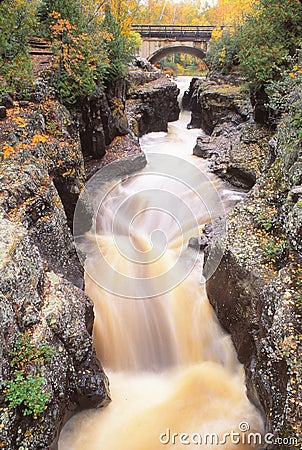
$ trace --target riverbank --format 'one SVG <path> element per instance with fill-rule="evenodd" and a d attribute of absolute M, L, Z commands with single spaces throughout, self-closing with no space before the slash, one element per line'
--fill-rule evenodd
<path fill-rule="evenodd" d="M 293 446 L 299 446 L 297 431 L 300 427 L 301 387 L 298 374 L 301 370 L 300 347 L 301 291 L 302 287 L 301 240 L 302 233 L 301 206 L 301 172 L 300 168 L 301 146 L 291 116 L 284 114 L 275 131 L 255 122 L 253 118 L 253 108 L 246 93 L 237 86 L 195 80 L 191 87 L 193 118 L 198 119 L 206 134 L 197 140 L 194 153 L 208 161 L 209 169 L 232 184 L 249 192 L 228 216 L 226 225 L 227 233 L 223 243 L 224 254 L 216 273 L 207 281 L 207 293 L 221 323 L 231 335 L 240 360 L 245 366 L 249 396 L 262 410 L 266 418 L 267 432 L 272 433 L 276 439 L 291 438 Z M 219 250 L 221 242 L 214 239 L 211 245 Z M 273 444 L 266 449 L 275 449 Z M 285 444 L 279 448 L 289 448 Z"/>
<path fill-rule="evenodd" d="M 125 116 L 123 110 L 124 92 L 122 88 L 120 98 L 111 109 L 108 101 L 100 91 L 88 102 L 91 113 L 93 107 L 104 107 L 96 121 L 92 122 L 83 107 L 86 122 L 79 122 L 79 110 L 69 111 L 57 101 L 47 83 L 38 79 L 35 91 L 29 96 L 29 100 L 18 100 L 8 95 L 1 110 L 3 114 L 0 123 L 1 162 L 0 219 L 2 250 L 0 257 L 1 289 L 1 347 L 2 351 L 0 413 L 1 417 L 0 446 L 5 449 L 24 448 L 33 450 L 37 448 L 56 448 L 57 438 L 63 423 L 76 408 L 88 408 L 103 407 L 110 402 L 108 380 L 95 354 L 91 337 L 94 318 L 92 302 L 84 292 L 83 271 L 74 246 L 71 230 L 75 205 L 87 178 L 101 166 L 127 157 L 129 165 L 136 170 L 144 166 L 146 162 L 134 135 L 125 130 Z M 165 77 L 166 86 L 173 84 Z M 22 356 L 15 356 L 22 349 Z"/>

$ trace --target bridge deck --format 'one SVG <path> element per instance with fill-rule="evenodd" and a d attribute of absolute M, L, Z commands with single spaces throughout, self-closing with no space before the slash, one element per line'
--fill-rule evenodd
<path fill-rule="evenodd" d="M 193 40 L 197 39 L 202 40 L 210 40 L 212 32 L 215 28 L 214 26 L 202 26 L 180 25 L 153 25 L 137 24 L 133 24 L 132 29 L 137 32 L 143 37 L 156 38 L 175 38 L 180 40 L 187 39 Z"/>

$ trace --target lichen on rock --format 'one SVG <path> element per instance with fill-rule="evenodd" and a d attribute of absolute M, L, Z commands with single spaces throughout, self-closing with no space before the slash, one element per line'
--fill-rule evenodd
<path fill-rule="evenodd" d="M 214 236 L 210 245 L 224 248 L 224 255 L 215 273 L 207 282 L 208 297 L 222 325 L 231 335 L 240 360 L 245 366 L 248 396 L 261 409 L 266 420 L 266 431 L 273 434 L 275 438 L 291 437 L 299 445 L 298 431 L 301 426 L 301 384 L 299 380 L 302 363 L 300 355 L 301 347 L 300 326 L 302 293 L 301 202 L 301 143 L 290 117 L 286 115 L 280 120 L 276 133 L 252 121 L 244 121 L 235 127 L 227 122 L 216 124 L 210 136 L 200 138 L 194 151 L 209 159 L 209 167 L 220 176 L 238 187 L 253 188 L 227 217 L 226 224 L 227 233 L 223 240 Z M 241 170 L 254 175 L 254 181 L 250 186 L 246 183 L 239 186 L 238 180 L 228 177 L 235 162 Z M 269 450 L 276 448 L 273 443 L 264 447 Z M 206 257 L 209 252 L 206 248 Z"/>
<path fill-rule="evenodd" d="M 129 119 L 129 125 L 130 129 L 134 135 L 140 137 L 145 134 L 150 132 L 167 131 L 168 127 L 168 122 L 174 121 L 178 119 L 180 110 L 177 99 L 179 92 L 177 85 L 161 73 L 161 77 L 156 77 L 147 83 L 140 85 L 132 84 L 129 91 L 126 106 L 126 113 Z"/>
<path fill-rule="evenodd" d="M 0 446 L 5 449 L 25 448 L 33 450 L 37 448 L 55 448 L 59 431 L 66 417 L 77 408 L 98 407 L 106 405 L 110 401 L 108 381 L 96 357 L 92 344 L 93 307 L 91 300 L 83 293 L 83 273 L 75 249 L 69 225 L 72 220 L 74 206 L 85 181 L 84 162 L 79 143 L 78 133 L 67 110 L 52 98 L 37 104 L 29 102 L 21 108 L 16 102 L 5 120 L 1 122 L 0 215 L 0 265 L 1 355 Z M 11 351 L 21 335 L 25 337 L 37 351 L 41 345 L 50 346 L 53 350 L 51 358 L 43 362 L 25 358 L 15 368 Z M 31 388 L 33 400 L 41 384 L 43 391 L 37 407 L 31 406 Z M 24 380 L 22 389 L 19 380 Z"/>

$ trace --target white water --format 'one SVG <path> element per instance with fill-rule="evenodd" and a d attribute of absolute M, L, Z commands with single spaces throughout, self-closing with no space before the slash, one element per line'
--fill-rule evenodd
<path fill-rule="evenodd" d="M 59 442 L 59 450 L 149 450 L 193 448 L 237 449 L 254 448 L 243 441 L 246 433 L 241 433 L 238 444 L 229 437 L 223 440 L 224 433 L 245 431 L 240 424 L 248 423 L 251 431 L 264 431 L 260 415 L 246 397 L 243 368 L 238 362 L 230 339 L 221 329 L 207 299 L 204 285 L 201 281 L 202 258 L 197 252 L 187 247 L 189 238 L 196 235 L 209 219 L 208 209 L 215 210 L 216 201 L 206 200 L 211 208 L 204 208 L 198 196 L 208 197 L 218 189 L 225 200 L 231 195 L 213 179 L 195 183 L 192 170 L 192 183 L 189 187 L 177 179 L 157 174 L 148 167 L 137 177 L 130 177 L 114 189 L 103 204 L 96 221 L 97 236 L 96 241 L 104 259 L 92 252 L 86 262 L 86 290 L 94 301 L 95 313 L 94 340 L 98 355 L 110 379 L 112 403 L 104 409 L 85 411 L 74 416 L 64 427 Z M 183 113 L 180 120 L 169 125 L 169 133 L 152 133 L 142 138 L 141 143 L 146 154 L 160 154 L 175 155 L 195 165 L 200 169 L 206 170 L 206 162 L 191 155 L 199 130 L 187 130 L 186 125 L 189 121 L 189 114 Z M 179 211 L 183 205 L 189 205 L 196 220 L 195 224 Z M 159 197 L 165 191 L 164 208 L 153 208 L 154 196 Z M 192 270 L 182 280 L 182 270 L 188 262 Z M 218 441 L 204 437 L 213 432 Z M 115 269 L 107 276 L 107 264 Z M 160 276 L 168 273 L 171 268 L 174 274 L 168 277 Z M 124 245 L 125 237 L 130 238 L 130 251 L 128 242 Z M 180 158 L 175 169 L 184 164 Z M 132 263 L 133 258 L 141 264 Z M 127 293 L 126 298 L 118 293 Z M 178 266 L 174 261 L 182 261 Z"/>

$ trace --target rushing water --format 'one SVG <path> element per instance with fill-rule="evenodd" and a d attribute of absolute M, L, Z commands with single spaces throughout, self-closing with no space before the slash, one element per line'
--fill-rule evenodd
<path fill-rule="evenodd" d="M 223 200 L 222 205 L 226 205 L 231 193 L 224 190 L 215 179 L 196 175 L 194 167 L 199 174 L 206 170 L 204 161 L 191 155 L 199 130 L 186 130 L 190 115 L 182 113 L 180 120 L 169 125 L 169 133 L 152 133 L 142 138 L 141 143 L 143 149 L 150 158 L 150 164 L 136 176 L 132 176 L 109 189 L 96 218 L 93 240 L 102 256 L 92 250 L 86 261 L 86 289 L 95 304 L 94 341 L 98 355 L 110 379 L 112 403 L 104 409 L 84 411 L 73 417 L 65 426 L 60 436 L 59 450 L 149 450 L 193 448 L 237 449 L 254 448 L 249 442 L 247 432 L 262 432 L 263 425 L 260 415 L 246 397 L 243 368 L 238 362 L 230 338 L 221 329 L 207 299 L 201 272 L 202 255 L 188 246 L 189 239 L 199 233 L 204 223 L 219 214 L 217 191 Z M 150 168 L 151 164 L 163 166 L 167 160 L 170 167 L 166 176 L 159 170 Z M 186 164 L 190 164 L 190 184 L 186 176 Z M 178 173 L 175 178 L 169 172 L 170 168 Z M 183 277 L 183 270 L 189 269 Z"/>

